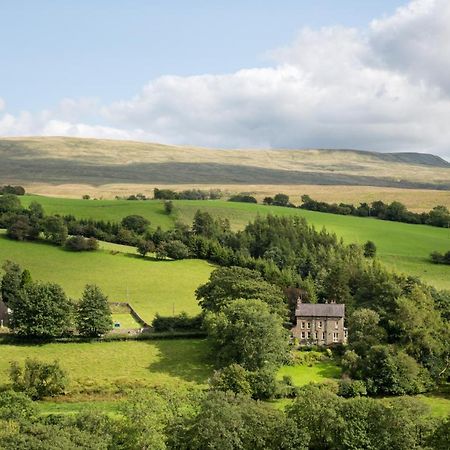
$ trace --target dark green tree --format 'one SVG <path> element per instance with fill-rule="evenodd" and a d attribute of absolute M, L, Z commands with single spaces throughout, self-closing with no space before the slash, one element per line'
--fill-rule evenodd
<path fill-rule="evenodd" d="M 19 199 L 16 195 L 10 194 L 5 194 L 1 196 L 0 197 L 0 213 L 8 213 L 17 212 L 21 210 L 21 204 Z"/>
<path fill-rule="evenodd" d="M 10 326 L 14 333 L 25 336 L 48 337 L 54 337 L 63 335 L 69 331 L 71 327 L 73 306 L 59 285 L 52 283 L 31 282 L 18 291 L 17 295 L 9 299 L 8 305 L 12 312 L 10 320 Z"/>
<path fill-rule="evenodd" d="M 253 270 L 239 267 L 222 267 L 213 271 L 208 282 L 197 289 L 196 295 L 203 310 L 215 312 L 220 311 L 221 309 L 237 299 L 258 299 L 269 305 L 271 311 L 276 313 L 285 318 L 287 314 L 286 298 L 282 291 L 279 287 L 265 281 L 259 273 Z"/>
<path fill-rule="evenodd" d="M 164 207 L 166 214 L 170 215 L 173 212 L 174 206 L 173 202 L 171 200 L 167 200 L 165 201 L 164 202 Z"/>
<path fill-rule="evenodd" d="M 288 206 L 289 204 L 289 196 L 285 194 L 281 193 L 279 193 L 275 195 L 273 201 L 273 205 L 280 206 Z"/>
<path fill-rule="evenodd" d="M 43 233 L 46 239 L 55 244 L 60 245 L 64 245 L 68 235 L 67 227 L 62 218 L 58 216 L 47 216 L 42 222 L 42 227 Z"/>
<path fill-rule="evenodd" d="M 7 304 L 14 300 L 17 296 L 24 283 L 23 274 L 24 272 L 21 267 L 17 264 L 11 261 L 6 261 L 3 265 L 3 269 L 5 273 L 2 278 L 1 283 L 1 299 Z"/>
<path fill-rule="evenodd" d="M 150 223 L 147 219 L 139 215 L 130 215 L 122 219 L 121 223 L 123 227 L 127 229 L 135 232 L 139 234 L 142 234 L 146 232 Z"/>
<path fill-rule="evenodd" d="M 76 315 L 76 326 L 80 335 L 88 337 L 95 337 L 103 335 L 112 329 L 113 325 L 108 299 L 96 285 L 86 285 L 82 297 L 77 306 Z"/>
<path fill-rule="evenodd" d="M 375 243 L 369 240 L 364 244 L 364 256 L 367 257 L 372 258 L 376 256 L 376 251 L 377 249 Z"/>
<path fill-rule="evenodd" d="M 138 243 L 137 250 L 139 254 L 143 257 L 145 257 L 147 253 L 153 253 L 155 250 L 155 244 L 150 240 L 143 240 Z"/>
<path fill-rule="evenodd" d="M 205 323 L 208 335 L 212 343 L 217 361 L 221 367 L 236 363 L 248 370 L 254 371 L 267 367 L 280 365 L 285 359 L 287 355 L 287 331 L 283 328 L 281 319 L 277 314 L 271 313 L 269 307 L 261 300 L 237 300 L 224 307 L 219 313 L 208 313 L 205 318 Z"/>

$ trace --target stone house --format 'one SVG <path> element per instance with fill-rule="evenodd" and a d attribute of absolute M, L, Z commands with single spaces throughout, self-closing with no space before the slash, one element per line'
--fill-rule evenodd
<path fill-rule="evenodd" d="M 4 302 L 0 299 L 0 328 L 3 326 L 7 326 L 8 324 L 8 322 L 9 310 Z"/>
<path fill-rule="evenodd" d="M 292 331 L 293 337 L 298 339 L 299 343 L 302 345 L 310 344 L 326 346 L 336 344 L 347 344 L 347 330 L 344 326 L 345 312 L 345 305 L 333 303 L 318 304 L 304 303 L 303 304 L 299 298 L 295 313 L 296 323 Z"/>

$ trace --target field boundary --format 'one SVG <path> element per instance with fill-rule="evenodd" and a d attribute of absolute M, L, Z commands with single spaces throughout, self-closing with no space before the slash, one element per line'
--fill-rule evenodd
<path fill-rule="evenodd" d="M 126 308 L 136 321 L 144 328 L 149 328 L 151 327 L 139 314 L 132 306 L 129 302 L 110 302 L 108 303 L 112 306 L 122 307 Z"/>

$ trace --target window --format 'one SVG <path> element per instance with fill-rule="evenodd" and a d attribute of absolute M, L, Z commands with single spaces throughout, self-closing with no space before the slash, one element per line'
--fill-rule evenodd
<path fill-rule="evenodd" d="M 305 339 L 305 332 L 301 332 L 301 338 L 304 339 Z"/>
<path fill-rule="evenodd" d="M 338 342 L 339 337 L 339 333 L 335 332 L 333 334 L 333 342 Z"/>
<path fill-rule="evenodd" d="M 311 327 L 311 323 L 309 322 L 307 322 L 307 328 L 310 329 Z"/>
<path fill-rule="evenodd" d="M 339 325 L 339 321 L 336 321 L 335 324 L 335 329 L 338 329 Z"/>
<path fill-rule="evenodd" d="M 318 324 L 318 328 L 322 328 L 322 321 L 319 321 Z"/>
<path fill-rule="evenodd" d="M 307 338 L 310 339 L 310 334 L 311 334 L 308 330 L 307 334 Z"/>
<path fill-rule="evenodd" d="M 301 322 L 301 328 L 304 329 L 305 327 L 305 322 Z"/>
<path fill-rule="evenodd" d="M 315 332 L 315 338 L 317 341 L 318 337 L 318 332 Z"/>
<path fill-rule="evenodd" d="M 325 340 L 325 334 L 326 333 L 322 332 L 322 340 Z"/>

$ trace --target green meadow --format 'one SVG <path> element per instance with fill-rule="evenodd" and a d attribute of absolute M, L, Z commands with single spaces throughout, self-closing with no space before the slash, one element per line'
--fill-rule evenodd
<path fill-rule="evenodd" d="M 214 216 L 228 218 L 234 229 L 241 229 L 258 215 L 302 216 L 318 229 L 324 227 L 349 243 L 354 242 L 362 244 L 368 240 L 374 241 L 377 246 L 379 259 L 390 268 L 399 272 L 418 276 L 437 287 L 450 289 L 450 267 L 432 264 L 429 260 L 429 254 L 433 251 L 444 252 L 450 250 L 450 230 L 422 225 L 414 225 L 370 219 L 321 213 L 292 208 L 287 208 L 221 201 L 175 201 L 175 213 L 172 217 L 165 214 L 162 201 L 82 200 L 44 197 L 28 195 L 21 199 L 25 206 L 34 200 L 40 202 L 48 214 L 72 214 L 77 217 L 92 218 L 117 221 L 129 214 L 139 214 L 149 219 L 153 227 L 160 226 L 165 229 L 172 227 L 176 220 L 191 223 L 195 213 L 199 209 L 206 210 Z"/>
<path fill-rule="evenodd" d="M 103 243 L 101 250 L 94 252 L 70 252 L 44 242 L 18 242 L 7 239 L 4 234 L 0 234 L 0 266 L 6 260 L 12 260 L 31 271 L 32 279 L 55 282 L 63 286 L 68 296 L 75 299 L 79 298 L 86 284 L 97 284 L 108 296 L 110 301 L 129 301 L 145 321 L 151 322 L 155 314 L 168 315 L 185 311 L 189 314 L 195 314 L 200 311 L 194 294 L 197 287 L 207 281 L 213 266 L 204 261 L 191 259 L 179 261 L 159 261 L 148 257 L 144 259 L 137 255 L 134 248 Z"/>
<path fill-rule="evenodd" d="M 22 363 L 28 357 L 50 362 L 58 360 L 61 366 L 69 374 L 69 394 L 72 390 L 77 395 L 92 394 L 112 395 L 119 389 L 132 389 L 142 387 L 167 386 L 175 388 L 181 384 L 204 385 L 212 372 L 212 368 L 208 362 L 208 344 L 206 340 L 194 339 L 179 339 L 175 340 L 138 340 L 101 342 L 97 341 L 93 342 L 49 343 L 37 345 L 0 343 L 0 385 L 8 382 L 8 374 L 9 362 L 14 360 Z"/>

